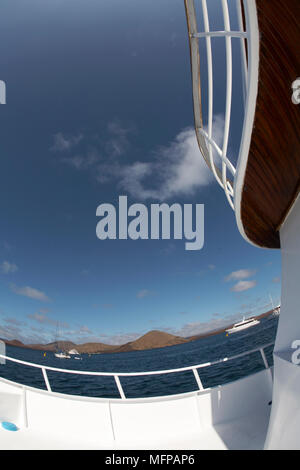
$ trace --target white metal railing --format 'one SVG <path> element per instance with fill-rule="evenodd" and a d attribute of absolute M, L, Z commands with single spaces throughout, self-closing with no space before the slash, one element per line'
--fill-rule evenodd
<path fill-rule="evenodd" d="M 222 11 L 224 30 L 217 31 L 211 30 L 207 0 L 189 0 L 185 0 L 190 49 L 195 127 L 199 147 L 203 157 L 219 184 L 224 190 L 230 206 L 234 209 L 234 186 L 233 181 L 236 174 L 236 169 L 228 157 L 228 148 L 232 109 L 232 89 L 233 85 L 232 62 L 232 39 L 236 38 L 240 41 L 243 96 L 240 103 L 245 105 L 245 114 L 244 125 L 249 126 L 249 121 L 246 117 L 248 108 L 249 90 L 247 85 L 251 79 L 252 70 L 250 66 L 252 51 L 256 43 L 252 41 L 251 35 L 258 33 L 249 24 L 256 20 L 256 8 L 254 0 L 236 0 L 236 11 L 239 30 L 232 30 L 231 25 L 229 9 L 227 0 L 220 0 L 220 7 Z M 223 38 L 225 42 L 226 70 L 223 77 L 218 77 L 219 81 L 226 80 L 226 94 L 224 116 L 223 143 L 220 147 L 213 136 L 215 118 L 214 113 L 214 82 L 213 71 L 212 38 Z M 206 45 L 208 100 L 207 123 L 203 124 L 200 65 L 199 44 L 200 39 L 205 39 Z M 198 31 L 195 5 L 196 1 L 200 8 L 200 13 L 203 19 L 204 31 Z M 227 178 L 227 169 L 231 174 L 233 179 Z M 245 151 L 241 141 L 240 150 Z M 216 162 L 215 155 L 219 157 L 220 161 Z"/>
<path fill-rule="evenodd" d="M 256 352 L 260 352 L 262 357 L 263 363 L 265 368 L 268 369 L 269 367 L 264 351 L 264 349 L 274 344 L 273 342 L 262 345 L 258 348 L 246 351 L 242 353 L 210 362 L 174 369 L 139 372 L 105 372 L 87 371 L 57 368 L 45 365 L 37 364 L 20 360 L 3 355 L 0 354 L 0 358 L 19 364 L 41 369 L 47 390 L 52 393 L 52 391 L 47 373 L 47 370 L 63 373 L 84 375 L 95 376 L 114 377 L 115 382 L 121 399 L 125 400 L 126 398 L 123 388 L 121 384 L 120 377 L 134 377 L 139 376 L 162 375 L 174 373 L 178 373 L 188 371 L 192 371 L 198 387 L 200 391 L 204 390 L 199 374 L 197 369 L 204 368 L 239 358 Z"/>

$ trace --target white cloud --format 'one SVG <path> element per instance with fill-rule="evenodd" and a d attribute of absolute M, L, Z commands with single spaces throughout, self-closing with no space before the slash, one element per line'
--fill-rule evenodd
<path fill-rule="evenodd" d="M 9 324 L 13 325 L 20 326 L 25 324 L 25 322 L 21 321 L 14 317 L 7 317 L 2 320 Z"/>
<path fill-rule="evenodd" d="M 1 271 L 6 274 L 8 273 L 12 273 L 17 271 L 18 269 L 17 265 L 14 264 L 7 261 L 4 261 L 1 265 Z"/>
<path fill-rule="evenodd" d="M 78 170 L 85 170 L 94 167 L 96 163 L 100 161 L 101 157 L 95 149 L 89 151 L 85 154 L 71 156 L 62 158 L 62 160 L 61 161 L 69 165 Z"/>
<path fill-rule="evenodd" d="M 120 187 L 133 197 L 142 200 L 150 199 L 166 200 L 174 196 L 181 195 L 189 195 L 194 193 L 198 189 L 209 184 L 213 179 L 210 171 L 203 159 L 200 153 L 194 129 L 189 128 L 180 132 L 168 146 L 158 148 L 154 153 L 154 159 L 150 162 L 142 162 L 138 161 L 131 164 L 115 165 L 113 169 L 109 169 L 119 180 Z M 99 167 L 100 173 L 106 170 L 108 168 Z"/>
<path fill-rule="evenodd" d="M 105 303 L 107 304 L 103 304 L 100 306 L 104 309 L 109 309 L 113 308 L 113 304 L 109 303 Z"/>
<path fill-rule="evenodd" d="M 178 329 L 171 328 L 156 328 L 167 332 L 171 334 L 176 335 L 183 337 L 188 337 L 196 335 L 200 335 L 216 330 L 224 328 L 236 322 L 240 317 L 239 315 L 233 314 L 223 317 L 219 314 L 214 313 L 211 319 L 206 322 L 192 322 L 186 323 Z"/>
<path fill-rule="evenodd" d="M 18 287 L 13 284 L 10 287 L 12 291 L 18 295 L 20 295 L 37 300 L 43 301 L 47 302 L 50 301 L 49 297 L 43 292 L 36 289 L 28 286 L 22 287 Z"/>
<path fill-rule="evenodd" d="M 105 138 L 95 137 L 102 150 L 95 150 L 91 153 L 85 152 L 75 155 L 63 156 L 62 161 L 79 170 L 86 169 L 91 169 L 99 183 L 104 184 L 114 181 L 121 189 L 134 198 L 141 200 L 154 199 L 163 201 L 178 196 L 188 196 L 193 194 L 202 187 L 208 186 L 214 179 L 211 172 L 200 153 L 194 128 L 190 127 L 181 130 L 168 145 L 158 147 L 150 153 L 149 158 L 145 158 L 131 162 L 125 161 L 125 156 L 131 146 L 129 136 L 137 131 L 133 125 L 125 126 L 116 119 L 107 124 L 107 133 Z M 52 149 L 61 152 L 66 152 L 76 146 L 82 139 L 82 135 L 67 138 L 61 133 L 57 133 Z M 217 116 L 213 124 L 213 137 L 219 145 L 223 134 L 224 120 L 222 116 Z M 215 158 L 216 161 L 221 159 Z"/>
<path fill-rule="evenodd" d="M 39 311 L 32 314 L 28 314 L 27 317 L 28 318 L 40 324 L 47 325 L 55 326 L 57 330 L 58 321 L 50 317 L 48 317 L 48 309 L 39 309 Z M 59 321 L 59 327 L 64 329 L 69 328 L 69 324 L 65 322 L 61 321 Z"/>
<path fill-rule="evenodd" d="M 161 149 L 158 153 L 158 158 L 163 163 L 159 165 L 163 180 L 159 192 L 163 198 L 167 198 L 177 194 L 188 194 L 193 193 L 198 187 L 205 186 L 212 181 L 211 173 L 203 159 L 200 153 L 194 129 L 182 130 L 176 137 L 174 141 L 167 147 Z"/>
<path fill-rule="evenodd" d="M 81 325 L 83 326 L 80 326 L 78 333 L 80 335 L 93 334 L 93 332 L 85 325 Z"/>
<path fill-rule="evenodd" d="M 99 342 L 100 338 L 98 335 L 87 326 L 85 325 L 79 325 L 75 328 L 73 329 L 72 330 L 68 324 L 62 324 L 60 321 L 60 325 L 65 329 L 62 333 L 62 339 L 68 340 L 73 342 L 77 344 L 80 344 L 88 342 Z"/>
<path fill-rule="evenodd" d="M 121 124 L 119 120 L 116 119 L 108 123 L 107 128 L 110 136 L 105 145 L 105 149 L 109 157 L 118 157 L 124 154 L 128 150 L 129 146 L 128 135 L 135 131 L 134 126 L 125 126 Z"/>
<path fill-rule="evenodd" d="M 46 324 L 55 325 L 57 322 L 49 318 L 48 318 L 46 314 L 42 312 L 37 312 L 33 314 L 28 314 L 28 318 L 34 320 L 39 323 Z"/>
<path fill-rule="evenodd" d="M 50 310 L 47 308 L 41 308 L 40 307 L 39 312 L 45 314 L 49 313 Z"/>
<path fill-rule="evenodd" d="M 225 281 L 227 282 L 229 281 L 233 281 L 245 279 L 249 277 L 252 277 L 256 272 L 256 270 L 244 269 L 240 269 L 242 270 L 238 270 L 231 273 L 229 275 L 225 277 Z"/>
<path fill-rule="evenodd" d="M 108 123 L 107 128 L 107 134 L 106 139 L 100 139 L 99 136 L 92 136 L 90 140 L 95 144 L 96 141 L 101 147 L 101 151 L 95 146 L 84 149 L 79 153 L 65 156 L 67 153 L 74 149 L 83 139 L 83 134 L 67 137 L 61 132 L 54 135 L 54 143 L 51 150 L 57 153 L 62 153 L 63 157 L 61 161 L 78 170 L 96 169 L 97 165 L 103 157 L 102 154 L 106 155 L 111 165 L 111 161 L 121 156 L 127 151 L 130 146 L 129 142 L 128 135 L 134 131 L 134 126 L 124 126 L 116 119 Z"/>
<path fill-rule="evenodd" d="M 77 145 L 81 141 L 83 137 L 82 134 L 76 135 L 78 136 L 73 136 L 67 137 L 63 135 L 64 134 L 60 132 L 54 135 L 54 143 L 52 147 L 51 146 L 51 150 L 58 152 L 63 152 L 68 151 Z"/>
<path fill-rule="evenodd" d="M 1 338 L 10 339 L 18 339 L 22 340 L 22 328 L 20 325 L 16 325 L 11 324 L 7 325 L 0 325 L 0 336 Z"/>
<path fill-rule="evenodd" d="M 255 280 L 249 281 L 249 280 L 247 281 L 240 281 L 231 288 L 231 291 L 236 292 L 241 292 L 252 288 L 256 286 L 257 282 Z"/>
<path fill-rule="evenodd" d="M 142 298 L 152 295 L 152 292 L 150 290 L 146 289 L 143 289 L 139 291 L 136 296 L 138 297 L 136 298 Z"/>
<path fill-rule="evenodd" d="M 53 339 L 49 337 L 49 332 L 41 328 L 35 328 L 31 327 L 30 330 L 22 325 L 21 326 L 17 325 L 0 325 L 0 336 L 9 340 L 16 339 L 23 342 L 25 344 L 34 344 L 50 342 Z"/>
<path fill-rule="evenodd" d="M 135 340 L 142 336 L 146 332 L 142 333 L 128 332 L 130 333 L 122 333 L 111 335 L 100 335 L 97 340 L 110 345 L 122 345 Z"/>

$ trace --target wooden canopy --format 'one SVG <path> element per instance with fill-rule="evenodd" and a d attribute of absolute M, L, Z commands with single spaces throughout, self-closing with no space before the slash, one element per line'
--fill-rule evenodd
<path fill-rule="evenodd" d="M 300 105 L 292 104 L 292 84 L 295 79 L 300 76 L 300 0 L 256 0 L 260 38 L 258 95 L 253 130 L 241 199 L 240 217 L 247 238 L 259 246 L 274 248 L 280 248 L 279 228 L 298 194 L 300 187 Z"/>

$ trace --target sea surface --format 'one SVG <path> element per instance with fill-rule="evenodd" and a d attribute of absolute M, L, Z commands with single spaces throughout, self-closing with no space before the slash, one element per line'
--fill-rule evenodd
<path fill-rule="evenodd" d="M 214 361 L 239 354 L 245 351 L 259 348 L 264 345 L 275 341 L 278 321 L 278 317 L 270 316 L 261 320 L 259 324 L 241 332 L 227 335 L 223 333 L 180 345 L 150 350 L 107 354 L 81 355 L 82 360 L 56 358 L 52 352 L 47 352 L 34 350 L 8 346 L 5 355 L 25 361 L 51 367 L 76 370 L 107 372 L 137 372 L 157 370 L 175 369 Z M 141 377 L 121 377 L 120 379 L 126 398 L 149 397 L 174 394 L 197 390 L 197 385 L 192 370 L 184 372 Z M 47 371 L 48 378 L 52 391 L 77 395 L 108 398 L 120 398 L 114 377 L 99 377 Z M 204 388 L 211 387 L 227 383 L 263 369 L 264 364 L 259 351 L 249 355 L 198 370 Z M 41 369 L 17 364 L 7 360 L 5 365 L 0 365 L 0 376 L 13 381 L 42 389 L 46 389 L 45 383 Z M 272 356 L 273 346 L 269 346 L 264 350 L 269 364 L 273 364 Z"/>

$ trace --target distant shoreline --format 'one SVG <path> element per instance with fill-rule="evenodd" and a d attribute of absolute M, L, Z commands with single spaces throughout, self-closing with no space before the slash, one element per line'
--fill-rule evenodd
<path fill-rule="evenodd" d="M 69 351 L 69 350 L 74 349 L 80 354 L 98 354 L 123 352 L 138 351 L 161 348 L 190 342 L 223 333 L 234 325 L 231 324 L 226 327 L 201 334 L 185 337 L 178 336 L 163 332 L 158 330 L 154 330 L 147 333 L 135 340 L 121 345 L 111 345 L 98 342 L 90 343 L 76 344 L 70 341 L 61 341 L 44 344 L 29 344 L 27 345 L 18 340 L 9 340 L 2 338 L 2 340 L 8 345 L 28 349 L 55 352 L 57 345 L 61 349 Z M 272 314 L 273 309 L 262 314 L 250 318 L 259 319 L 264 318 Z"/>

